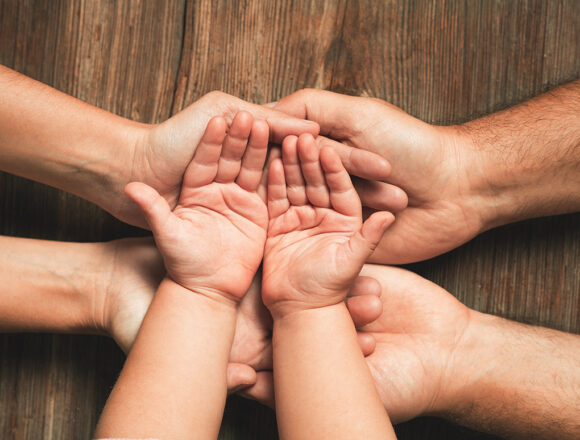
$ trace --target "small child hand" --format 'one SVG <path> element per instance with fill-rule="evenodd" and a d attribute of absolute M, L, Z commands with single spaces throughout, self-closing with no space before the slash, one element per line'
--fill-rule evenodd
<path fill-rule="evenodd" d="M 276 158 L 270 165 L 268 180 L 268 210 L 270 219 L 264 257 L 262 299 L 274 316 L 304 309 L 328 306 L 343 301 L 350 286 L 358 275 L 365 261 L 373 251 L 386 229 L 394 220 L 393 214 L 386 212 L 376 212 L 363 225 L 361 202 L 337 153 L 329 147 L 325 147 L 319 152 L 313 137 L 306 134 L 299 137 L 289 136 L 283 141 L 282 160 Z"/>
<path fill-rule="evenodd" d="M 168 275 L 176 282 L 189 289 L 212 296 L 216 294 L 240 300 L 248 289 L 262 258 L 268 219 L 266 205 L 257 193 L 267 152 L 269 127 L 264 120 L 254 120 L 248 112 L 240 112 L 235 117 L 227 133 L 227 123 L 223 117 L 215 117 L 209 123 L 192 160 L 185 172 L 183 184 L 177 205 L 172 211 L 165 199 L 158 194 L 156 190 L 143 183 L 134 182 L 127 185 L 124 191 L 141 209 L 153 232 L 156 243 L 163 256 Z"/>

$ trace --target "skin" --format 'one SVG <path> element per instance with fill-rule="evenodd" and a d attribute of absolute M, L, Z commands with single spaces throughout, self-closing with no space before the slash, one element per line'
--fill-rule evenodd
<path fill-rule="evenodd" d="M 408 207 L 398 214 L 394 226 L 388 230 L 371 258 L 372 262 L 384 264 L 401 264 L 427 259 L 454 249 L 487 229 L 527 218 L 580 211 L 580 81 L 575 81 L 517 106 L 458 126 L 443 127 L 431 125 L 414 118 L 395 106 L 378 99 L 346 96 L 320 90 L 304 89 L 281 99 L 273 108 L 300 118 L 307 118 L 320 124 L 322 136 L 317 137 L 318 147 L 335 146 L 339 143 L 378 154 L 389 161 L 394 168 L 386 181 L 404 190 L 408 197 Z M 392 197 L 391 188 L 362 181 L 358 183 L 358 191 L 369 207 L 379 208 L 381 201 Z"/>
<path fill-rule="evenodd" d="M 247 291 L 262 259 L 268 220 L 267 208 L 257 192 L 267 152 L 268 133 L 265 121 L 255 120 L 247 113 L 239 113 L 230 125 L 221 117 L 213 118 L 209 123 L 191 163 L 186 170 L 182 189 L 176 206 L 172 209 L 166 200 L 150 186 L 137 182 L 127 185 L 126 192 L 142 211 L 153 232 L 156 243 L 164 259 L 167 274 L 152 302 L 119 379 L 106 404 L 97 428 L 96 437 L 128 437 L 187 438 L 217 438 L 226 397 L 226 369 L 235 331 L 237 306 Z"/>
<path fill-rule="evenodd" d="M 0 65 L 0 88 L 2 95 L 0 110 L 0 170 L 21 176 L 65 190 L 95 203 L 119 219 L 133 225 L 148 227 L 142 214 L 122 192 L 126 184 L 133 181 L 143 182 L 157 190 L 173 209 L 179 196 L 185 170 L 192 158 L 211 116 L 219 115 L 230 125 L 238 112 L 247 111 L 254 117 L 267 121 L 270 141 L 279 143 L 287 135 L 306 133 L 318 134 L 318 124 L 291 117 L 283 113 L 244 101 L 221 92 L 211 92 L 169 119 L 159 124 L 145 124 L 123 118 L 83 102 Z M 386 160 L 374 154 L 363 152 L 341 145 L 337 147 L 349 171 L 365 179 L 385 179 L 390 171 L 390 166 Z M 400 190 L 386 205 L 402 206 L 406 199 Z"/>
<path fill-rule="evenodd" d="M 0 332 L 35 332 L 103 334 L 112 337 L 125 353 L 129 352 L 156 290 L 165 274 L 162 257 L 151 238 L 131 238 L 102 243 L 71 243 L 0 236 Z M 228 369 L 228 387 L 231 392 L 253 385 L 263 372 L 272 368 L 271 334 L 272 328 L 271 316 L 261 301 L 261 274 L 257 274 L 238 307 L 236 327 Z M 376 291 L 366 295 L 367 289 L 357 289 L 345 301 L 357 327 L 361 327 L 380 316 L 382 304 Z M 361 333 L 358 340 L 366 356 L 374 350 L 375 341 L 370 335 Z M 356 284 L 364 286 L 371 282 L 363 277 Z"/>
<path fill-rule="evenodd" d="M 361 290 L 380 292 L 383 305 L 383 315 L 362 329 L 374 336 L 377 342 L 375 352 L 366 359 L 382 401 L 394 424 L 425 415 L 442 417 L 471 428 L 509 438 L 556 438 L 575 439 L 580 435 L 580 377 L 577 366 L 580 362 L 580 336 L 544 328 L 526 325 L 471 310 L 442 288 L 415 274 L 400 268 L 366 264 L 361 273 L 367 280 Z M 252 398 L 266 402 L 273 398 L 273 384 L 260 377 L 261 382 L 244 392 Z"/>
<path fill-rule="evenodd" d="M 312 135 L 301 135 L 298 139 L 291 137 L 284 140 L 282 158 L 271 162 L 268 180 L 268 210 L 270 219 L 263 263 L 262 297 L 274 320 L 273 340 L 275 401 L 280 438 L 287 439 L 331 438 L 335 439 L 368 438 L 396 438 L 356 339 L 356 331 L 344 304 L 344 298 L 364 263 L 393 219 L 392 214 L 384 212 L 374 214 L 363 224 L 361 218 L 361 204 L 338 155 L 330 148 L 323 148 L 319 153 Z"/>

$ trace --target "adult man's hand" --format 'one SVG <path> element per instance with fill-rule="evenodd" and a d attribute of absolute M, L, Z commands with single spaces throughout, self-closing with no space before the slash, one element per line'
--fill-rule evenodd
<path fill-rule="evenodd" d="M 378 294 L 383 304 L 383 313 L 377 320 L 359 329 L 375 337 L 376 348 L 367 361 L 383 403 L 392 422 L 398 423 L 423 415 L 439 416 L 475 429 L 513 438 L 577 438 L 580 434 L 580 375 L 577 367 L 580 363 L 580 336 L 522 324 L 470 310 L 444 289 L 413 273 L 400 268 L 376 265 L 365 265 L 350 294 Z M 258 373 L 256 384 L 242 391 L 242 395 L 270 405 L 273 398 L 272 378 L 266 373 Z"/>
<path fill-rule="evenodd" d="M 398 264 L 422 260 L 444 253 L 464 243 L 483 231 L 502 224 L 536 216 L 573 212 L 580 209 L 580 89 L 580 81 L 576 81 L 511 109 L 459 126 L 440 127 L 424 123 L 392 105 L 378 99 L 346 96 L 320 90 L 302 90 L 280 100 L 274 107 L 296 117 L 309 119 L 320 123 L 322 137 L 318 137 L 319 146 L 330 145 L 339 150 L 346 145 L 377 153 L 388 160 L 393 168 L 387 181 L 403 189 L 409 197 L 408 207 L 397 215 L 395 223 L 385 234 L 370 261 L 386 264 Z M 392 196 L 393 187 L 378 187 L 376 182 L 359 182 L 358 193 L 366 196 L 366 205 L 374 207 Z"/>

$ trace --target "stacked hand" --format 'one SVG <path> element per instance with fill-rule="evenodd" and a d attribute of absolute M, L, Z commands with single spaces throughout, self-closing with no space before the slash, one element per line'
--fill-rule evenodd
<path fill-rule="evenodd" d="M 252 278 L 261 259 L 267 218 L 266 205 L 257 194 L 267 147 L 268 127 L 263 120 L 254 120 L 248 112 L 240 112 L 234 119 L 226 135 L 226 121 L 219 117 L 211 120 L 184 177 L 184 187 L 172 214 L 166 201 L 152 188 L 142 183 L 129 184 L 126 191 L 141 207 L 158 240 L 159 248 L 164 257 L 169 276 L 194 289 L 200 284 L 204 284 L 204 294 L 234 291 L 239 302 L 234 340 L 228 370 L 229 389 L 239 389 L 271 377 L 272 360 L 271 343 L 271 318 L 260 298 L 261 275 Z M 107 289 L 107 302 L 103 317 L 104 325 L 126 352 L 130 349 L 154 292 L 163 274 L 160 257 L 148 239 L 129 239 L 111 243 L 111 275 Z M 377 318 L 381 311 L 381 304 L 376 294 L 368 294 L 358 291 L 345 300 L 356 326 L 360 327 Z M 199 249 L 198 259 L 184 263 L 180 252 L 175 250 L 185 242 L 193 249 Z M 374 339 L 367 334 L 360 334 L 359 342 L 364 354 L 369 355 L 374 349 Z M 352 211 L 351 223 L 357 225 L 360 221 L 360 206 Z M 297 137 L 287 139 L 285 145 L 296 147 Z M 210 226 L 215 229 L 216 233 L 199 233 Z M 301 137 L 313 145 L 313 137 Z M 220 282 L 213 285 L 207 281 L 211 278 Z M 233 261 L 240 261 L 244 264 L 229 264 Z M 207 264 L 212 259 L 218 263 Z M 366 284 L 362 278 L 358 284 Z M 238 228 L 245 233 L 239 234 Z"/>
<path fill-rule="evenodd" d="M 408 196 L 408 207 L 397 215 L 397 221 L 385 234 L 370 261 L 388 264 L 399 264 L 422 260 L 444 253 L 466 242 L 490 225 L 486 223 L 493 212 L 484 198 L 486 191 L 482 160 L 460 131 L 454 127 L 438 127 L 427 124 L 411 116 L 394 106 L 378 99 L 352 97 L 319 90 L 302 90 L 284 98 L 275 105 L 276 109 L 300 118 L 307 118 L 320 124 L 322 135 L 317 138 L 318 147 L 330 146 L 338 150 L 347 146 L 375 153 L 386 159 L 394 166 L 387 180 L 395 187 L 370 181 L 359 181 L 356 188 L 368 207 L 384 209 L 384 200 L 400 199 L 396 195 L 400 187 Z"/>
<path fill-rule="evenodd" d="M 150 126 L 140 126 L 130 130 L 130 140 L 124 140 L 132 145 L 127 165 L 131 171 L 128 181 L 143 182 L 155 189 L 168 203 L 171 208 L 175 207 L 182 187 L 184 172 L 194 154 L 194 147 L 200 143 L 206 126 L 213 115 L 218 115 L 227 124 L 231 124 L 236 114 L 243 111 L 264 122 L 264 129 L 269 131 L 269 141 L 280 144 L 286 136 L 307 133 L 317 136 L 319 128 L 317 123 L 295 118 L 281 112 L 246 102 L 233 96 L 220 92 L 211 92 L 163 123 Z M 391 169 L 390 164 L 378 154 L 338 144 L 336 148 L 347 170 L 362 179 L 378 180 L 387 178 Z M 389 192 L 389 197 L 381 199 L 372 191 L 367 191 L 361 195 L 363 204 L 382 209 L 400 210 L 406 206 L 406 197 L 401 190 L 395 189 Z M 125 199 L 111 198 L 115 201 L 111 207 L 109 203 L 104 207 L 123 221 L 143 227 L 147 226 L 142 215 L 136 207 Z M 376 182 L 379 190 L 389 185 Z"/>

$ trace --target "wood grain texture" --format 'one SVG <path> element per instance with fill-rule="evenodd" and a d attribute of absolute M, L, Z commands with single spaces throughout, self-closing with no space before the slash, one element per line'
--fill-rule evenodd
<path fill-rule="evenodd" d="M 580 76 L 580 2 L 539 0 L 415 1 L 347 0 L 276 1 L 261 0 L 125 1 L 84 0 L 34 1 L 6 0 L 0 3 L 0 62 L 99 107 L 144 122 L 160 122 L 213 89 L 222 90 L 255 102 L 269 102 L 302 87 L 322 88 L 345 93 L 383 98 L 426 121 L 441 124 L 460 122 L 512 105 Z M 410 267 L 449 290 L 471 308 L 527 322 L 580 333 L 580 218 L 578 214 L 527 221 L 490 231 L 451 253 Z M 124 358 L 111 341 L 94 336 L 7 335 L 0 337 L 0 439 L 88 439 Z M 141 232 L 120 223 L 90 203 L 43 185 L 0 173 L 0 234 L 74 241 L 98 241 Z M 235 397 L 228 402 L 220 439 L 275 439 L 274 413 L 256 404 Z M 470 439 L 493 438 L 435 419 L 424 418 L 401 425 L 396 429 L 401 439 Z"/>

